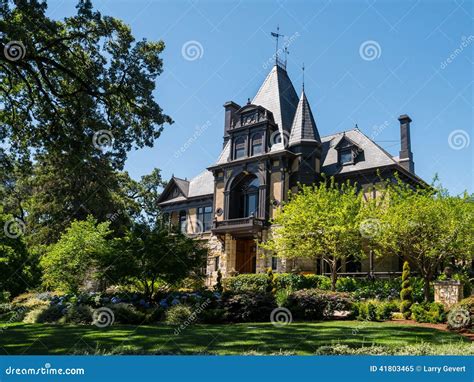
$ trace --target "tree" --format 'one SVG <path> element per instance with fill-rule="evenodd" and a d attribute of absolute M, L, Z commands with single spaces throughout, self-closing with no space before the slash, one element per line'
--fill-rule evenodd
<path fill-rule="evenodd" d="M 408 319 L 411 314 L 410 309 L 413 303 L 413 299 L 412 294 L 413 290 L 410 284 L 410 268 L 409 264 L 406 260 L 403 265 L 402 282 L 402 288 L 400 294 L 401 301 L 400 308 L 401 313 L 403 313 L 404 317 Z"/>
<path fill-rule="evenodd" d="M 46 2 L 35 0 L 0 1 L 0 142 L 8 146 L 8 152 L 0 148 L 0 163 L 13 171 L 0 171 L 0 196 L 8 195 L 4 198 L 7 211 L 25 220 L 31 234 L 27 238 L 30 245 L 48 245 L 58 240 L 60 234 L 74 219 L 84 220 L 90 213 L 100 221 L 110 220 L 115 233 L 122 234 L 124 225 L 129 225 L 129 209 L 137 205 L 126 197 L 118 170 L 122 169 L 128 153 L 133 148 L 151 147 L 162 131 L 164 125 L 173 121 L 164 113 L 154 98 L 156 91 L 155 80 L 162 73 L 163 63 L 160 56 L 165 46 L 162 41 L 155 42 L 143 40 L 136 42 L 129 27 L 121 21 L 94 11 L 89 0 L 78 0 L 77 14 L 62 20 L 53 20 L 46 15 Z M 147 196 L 153 196 L 160 173 L 154 173 L 141 182 L 151 184 Z M 150 197 L 145 201 L 148 207 L 153 203 Z M 140 212 L 131 212 L 138 216 Z"/>
<path fill-rule="evenodd" d="M 108 278 L 119 282 L 138 285 L 145 295 L 147 299 L 151 300 L 160 281 L 170 284 L 174 284 L 184 279 L 204 264 L 207 251 L 201 244 L 179 232 L 171 232 L 160 227 L 153 227 L 143 224 L 135 224 L 121 243 L 122 250 L 112 256 L 116 257 L 110 261 L 110 266 L 106 274 Z"/>
<path fill-rule="evenodd" d="M 0 206 L 0 292 L 6 292 L 13 297 L 27 290 L 36 286 L 36 278 L 38 274 L 37 263 L 37 259 L 28 253 L 26 246 L 23 240 L 23 225 L 22 221 L 15 218 L 11 215 L 4 214 Z"/>
<path fill-rule="evenodd" d="M 152 146 L 155 139 L 159 137 L 163 124 L 172 122 L 154 100 L 155 80 L 162 71 L 163 63 L 159 56 L 165 47 L 162 41 L 154 42 L 143 40 L 136 43 L 129 27 L 122 21 L 93 10 L 90 0 L 79 0 L 76 15 L 60 21 L 51 19 L 46 15 L 47 3 L 39 0 L 1 0 L 0 5 L 0 101 L 3 107 L 0 113 L 0 139 L 8 139 L 14 151 L 26 155 L 32 150 L 41 152 L 53 150 L 70 152 L 80 147 L 84 141 L 100 146 L 105 143 L 110 145 L 107 154 L 119 168 L 123 163 L 127 152 L 133 147 Z M 94 154 L 99 155 L 102 150 L 97 146 Z"/>
<path fill-rule="evenodd" d="M 362 200 L 362 196 L 357 190 L 356 186 L 349 183 L 337 185 L 332 177 L 328 182 L 322 182 L 318 185 L 312 186 L 303 186 L 299 192 L 291 195 L 289 201 L 274 217 L 272 237 L 266 242 L 261 244 L 263 248 L 274 252 L 277 256 L 289 259 L 294 258 L 322 258 L 325 263 L 329 265 L 331 271 L 332 289 L 335 290 L 339 261 L 350 256 L 360 259 L 363 255 L 359 230 L 359 216 Z"/>
<path fill-rule="evenodd" d="M 468 194 L 458 197 L 452 197 L 443 189 L 439 187 L 414 187 L 399 180 L 395 183 L 387 183 L 388 204 L 380 210 L 379 217 L 382 229 L 374 239 L 379 245 L 382 251 L 397 254 L 410 263 L 418 272 L 424 280 L 424 295 L 425 301 L 429 301 L 430 291 L 430 284 L 439 269 L 447 260 L 456 261 L 467 259 L 472 260 L 474 244 L 474 206 Z"/>
<path fill-rule="evenodd" d="M 40 260 L 40 264 L 43 270 L 43 285 L 48 289 L 58 290 L 69 293 L 77 293 L 86 281 L 99 279 L 100 271 L 103 266 L 105 259 L 109 258 L 112 248 L 108 238 L 111 233 L 109 226 L 110 222 L 97 223 L 97 220 L 90 215 L 85 221 L 73 221 L 69 228 L 62 234 L 58 242 L 50 246 L 47 251 Z"/>

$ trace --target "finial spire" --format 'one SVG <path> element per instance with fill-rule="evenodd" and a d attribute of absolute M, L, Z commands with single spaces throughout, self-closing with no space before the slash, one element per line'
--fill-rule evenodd
<path fill-rule="evenodd" d="M 302 67 L 302 89 L 304 93 L 304 79 L 305 81 L 304 76 L 305 67 L 303 62 Z"/>
<path fill-rule="evenodd" d="M 276 38 L 276 44 L 275 61 L 276 66 L 278 63 L 278 51 L 279 37 L 283 37 L 283 35 L 279 33 L 279 25 L 277 25 L 277 31 L 275 32 L 271 32 L 271 36 Z"/>

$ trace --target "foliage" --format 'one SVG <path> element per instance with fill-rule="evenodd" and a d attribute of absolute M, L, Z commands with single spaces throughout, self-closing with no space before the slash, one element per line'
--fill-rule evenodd
<path fill-rule="evenodd" d="M 306 290 L 295 291 L 288 296 L 285 306 L 287 308 L 291 311 L 294 319 L 303 320 L 319 320 L 331 318 L 336 310 L 343 311 L 352 311 L 352 301 L 349 295 L 345 293 L 337 292 L 324 291 L 316 289 L 304 289 Z"/>
<path fill-rule="evenodd" d="M 317 348 L 314 355 L 406 355 L 412 356 L 415 355 L 419 356 L 426 355 L 474 355 L 474 349 L 470 344 L 461 342 L 457 343 L 453 343 L 437 345 L 426 343 L 392 347 L 376 345 L 357 347 L 353 347 L 343 344 L 336 344 L 329 346 L 324 346 Z"/>
<path fill-rule="evenodd" d="M 416 303 L 411 306 L 412 317 L 418 322 L 438 323 L 442 323 L 446 321 L 446 316 L 443 305 L 439 303 Z"/>
<path fill-rule="evenodd" d="M 71 225 L 61 236 L 60 240 L 49 248 L 48 252 L 43 256 L 40 263 L 43 270 L 43 283 L 46 288 L 50 288 L 68 292 L 77 293 L 81 287 L 88 278 L 94 278 L 93 272 L 97 270 L 102 261 L 108 256 L 111 250 L 110 243 L 107 239 L 111 232 L 109 228 L 109 223 L 98 223 L 91 215 L 84 221 L 74 221 Z"/>
<path fill-rule="evenodd" d="M 273 295 L 268 293 L 256 293 L 250 292 L 239 294 L 235 294 L 228 292 L 224 292 L 222 304 L 225 311 L 225 320 L 232 322 L 269 322 L 271 313 L 277 306 Z"/>
<path fill-rule="evenodd" d="M 276 289 L 275 276 L 271 268 L 270 267 L 267 271 L 267 278 L 266 293 L 270 293 L 274 294 L 276 293 Z"/>
<path fill-rule="evenodd" d="M 33 255 L 29 254 L 22 236 L 24 233 L 21 227 L 24 223 L 20 220 L 14 220 L 13 216 L 2 213 L 3 209 L 0 205 L 0 302 L 9 301 L 11 297 L 14 297 L 23 292 L 32 285 L 36 285 L 37 271 L 37 258 Z"/>
<path fill-rule="evenodd" d="M 348 182 L 338 186 L 332 177 L 328 182 L 323 181 L 319 185 L 311 186 L 302 186 L 298 193 L 290 194 L 290 199 L 276 215 L 273 222 L 274 231 L 271 238 L 267 242 L 260 244 L 263 248 L 287 259 L 296 258 L 321 258 L 329 265 L 331 272 L 332 290 L 335 290 L 337 278 L 338 262 L 347 257 L 359 258 L 363 257 L 362 244 L 359 229 L 359 218 L 362 201 L 362 194 L 358 192 L 357 187 Z"/>
<path fill-rule="evenodd" d="M 471 296 L 460 301 L 456 304 L 450 307 L 447 317 L 448 327 L 453 330 L 468 329 L 473 327 L 474 321 L 474 296 Z"/>
<path fill-rule="evenodd" d="M 48 245 L 54 243 L 72 219 L 84 220 L 89 213 L 102 222 L 113 216 L 112 228 L 118 233 L 127 220 L 128 207 L 136 203 L 147 212 L 151 209 L 156 212 L 156 193 L 151 185 L 157 183 L 153 173 L 139 183 L 145 187 L 131 200 L 126 196 L 134 194 L 135 187 L 131 187 L 131 192 L 122 192 L 124 183 L 115 170 L 122 168 L 130 149 L 152 146 L 163 130 L 163 125 L 172 122 L 156 102 L 156 78 L 162 73 L 163 63 L 160 56 L 164 48 L 163 41 L 135 41 L 129 26 L 120 20 L 95 11 L 89 0 L 79 0 L 76 14 L 61 20 L 54 20 L 48 16 L 46 2 L 37 0 L 27 1 L 1 1 L 0 6 L 1 33 L 0 40 L 0 102 L 2 106 L 0 113 L 0 141 L 9 143 L 8 157 L 0 148 L 0 156 L 11 171 L 0 175 L 0 197 L 6 194 L 9 211 L 17 217 L 25 219 L 29 229 L 28 242 L 32 245 Z M 24 47 L 24 56 L 17 60 L 9 59 L 7 43 L 18 40 Z"/>
<path fill-rule="evenodd" d="M 219 324 L 224 322 L 225 318 L 225 309 L 219 308 L 214 308 L 212 309 L 208 309 L 201 312 L 199 318 L 200 322 L 207 324 Z"/>
<path fill-rule="evenodd" d="M 413 290 L 410 284 L 410 268 L 409 264 L 406 260 L 403 265 L 402 280 L 402 288 L 400 293 L 400 297 L 402 301 L 400 306 L 400 310 L 404 315 L 404 317 L 408 319 L 411 313 L 410 308 L 413 303 Z"/>
<path fill-rule="evenodd" d="M 27 313 L 24 319 L 24 323 L 57 323 L 64 315 L 66 311 L 66 307 L 55 305 L 50 306 L 45 306 L 33 309 Z"/>
<path fill-rule="evenodd" d="M 424 298 L 426 302 L 430 299 L 430 283 L 434 278 L 439 267 L 449 260 L 463 260 L 471 261 L 474 255 L 474 204 L 468 194 L 457 197 L 449 196 L 447 192 L 439 187 L 414 187 L 399 180 L 395 182 L 386 182 L 381 198 L 386 201 L 378 210 L 377 216 L 381 230 L 372 240 L 377 244 L 376 252 L 398 254 L 413 266 L 424 280 Z"/>
<path fill-rule="evenodd" d="M 391 319 L 393 312 L 398 312 L 400 308 L 398 302 L 394 301 L 389 301 L 370 300 L 366 301 L 361 301 L 354 303 L 354 314 L 358 320 L 377 321 L 382 321 Z"/>
<path fill-rule="evenodd" d="M 61 319 L 61 323 L 84 324 L 91 324 L 92 320 L 92 314 L 93 312 L 91 307 L 87 305 L 83 304 L 77 304 L 79 305 L 72 304 L 74 305 L 69 306 L 66 311 L 63 318 Z"/>
<path fill-rule="evenodd" d="M 114 322 L 116 323 L 138 325 L 143 324 L 145 320 L 145 314 L 139 311 L 134 305 L 127 303 L 119 303 L 115 304 L 111 304 L 106 306 L 111 309 L 114 314 Z"/>
<path fill-rule="evenodd" d="M 219 268 L 219 270 L 217 272 L 217 276 L 216 283 L 214 287 L 214 290 L 219 293 L 222 293 L 223 291 L 222 277 L 222 273 Z"/>
<path fill-rule="evenodd" d="M 187 322 L 190 318 L 192 314 L 191 307 L 183 304 L 180 304 L 173 306 L 168 309 L 165 314 L 165 322 L 170 325 L 181 325 Z"/>
<path fill-rule="evenodd" d="M 330 289 L 331 285 L 330 279 L 326 276 L 309 274 L 305 275 L 290 273 L 278 273 L 273 275 L 274 277 L 274 282 L 276 291 L 282 290 L 282 289 L 295 290 L 315 288 L 322 289 Z M 258 292 L 262 293 L 266 291 L 268 276 L 262 273 L 260 274 L 243 274 L 236 276 L 227 278 L 223 280 L 224 288 L 225 290 L 236 293 L 253 292 Z"/>
<path fill-rule="evenodd" d="M 125 284 L 137 284 L 147 300 L 151 300 L 156 291 L 156 287 L 161 280 L 169 284 L 174 284 L 188 277 L 194 270 L 202 265 L 205 260 L 207 251 L 201 244 L 179 232 L 171 232 L 160 227 L 151 228 L 143 224 L 136 224 L 121 242 L 121 250 L 117 251 L 108 262 L 112 265 L 105 272 L 109 278 L 120 281 Z"/>

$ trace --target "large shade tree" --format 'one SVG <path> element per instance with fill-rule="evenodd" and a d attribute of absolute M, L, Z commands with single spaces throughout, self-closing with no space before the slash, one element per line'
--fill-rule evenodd
<path fill-rule="evenodd" d="M 474 204 L 471 197 L 466 194 L 454 197 L 449 195 L 444 189 L 437 187 L 414 187 L 399 180 L 395 182 L 387 182 L 384 193 L 386 202 L 376 211 L 376 218 L 380 223 L 380 231 L 372 239 L 377 245 L 378 251 L 385 254 L 389 253 L 396 254 L 407 260 L 424 280 L 424 297 L 427 302 L 430 296 L 430 283 L 441 268 L 449 262 L 472 261 L 474 254 Z"/>
<path fill-rule="evenodd" d="M 346 183 L 339 185 L 332 179 L 314 186 L 303 186 L 298 193 L 290 195 L 290 199 L 276 215 L 273 221 L 273 232 L 271 238 L 265 243 L 261 243 L 262 247 L 273 252 L 277 256 L 288 259 L 303 258 L 321 259 L 330 267 L 333 291 L 335 288 L 340 261 L 349 257 L 356 259 L 363 257 L 362 245 L 359 230 L 359 218 L 362 196 L 358 191 L 356 186 Z"/>
<path fill-rule="evenodd" d="M 90 213 L 102 221 L 116 215 L 111 227 L 117 231 L 127 220 L 127 208 L 133 206 L 133 201 L 122 201 L 121 196 L 134 193 L 120 187 L 134 184 L 130 181 L 125 182 L 116 172 L 122 169 L 130 149 L 151 146 L 160 135 L 164 124 L 173 122 L 162 110 L 154 98 L 156 92 L 155 79 L 162 73 L 163 63 L 160 56 L 165 46 L 162 41 L 135 41 L 129 26 L 115 18 L 103 15 L 93 9 L 90 0 L 78 1 L 76 14 L 63 20 L 54 20 L 46 14 L 46 1 L 32 0 L 0 0 L 0 141 L 5 149 L 0 152 L 2 164 L 16 171 L 0 174 L 0 194 L 7 194 L 5 205 L 9 212 L 25 220 L 31 233 L 28 239 L 33 244 L 50 244 L 56 241 L 63 230 L 75 219 L 84 220 Z M 158 179 L 152 176 L 148 183 L 152 183 Z M 154 190 L 156 182 L 148 189 Z"/>

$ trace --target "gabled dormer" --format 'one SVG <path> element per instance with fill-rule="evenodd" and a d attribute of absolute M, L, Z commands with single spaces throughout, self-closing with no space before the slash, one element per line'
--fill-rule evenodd
<path fill-rule="evenodd" d="M 167 201 L 184 199 L 188 197 L 189 185 L 189 181 L 172 176 L 171 180 L 169 182 L 163 191 L 159 198 L 158 203 L 161 203 Z"/>
<path fill-rule="evenodd" d="M 348 137 L 344 134 L 334 148 L 337 150 L 338 156 L 338 164 L 341 166 L 352 165 L 360 161 L 364 160 L 364 150 L 358 145 L 354 142 Z"/>

